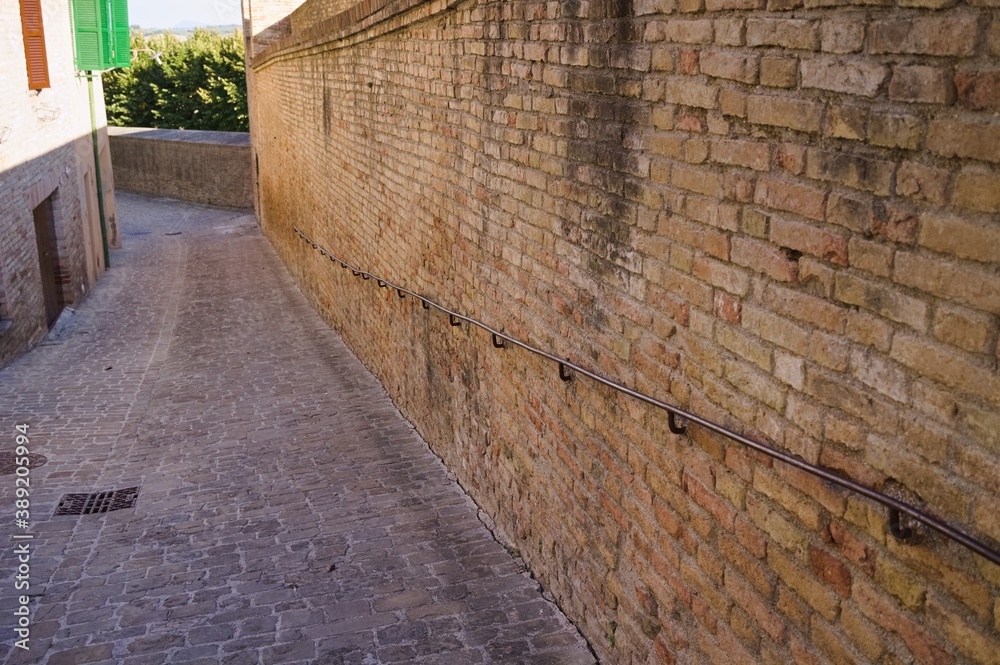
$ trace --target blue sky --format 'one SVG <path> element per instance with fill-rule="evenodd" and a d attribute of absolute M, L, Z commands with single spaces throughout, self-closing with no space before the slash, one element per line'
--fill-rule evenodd
<path fill-rule="evenodd" d="M 166 2 L 162 0 L 128 0 L 129 14 L 129 22 L 133 25 L 137 24 L 144 28 L 172 28 L 185 21 L 212 25 L 241 24 L 240 0 L 170 0 Z"/>

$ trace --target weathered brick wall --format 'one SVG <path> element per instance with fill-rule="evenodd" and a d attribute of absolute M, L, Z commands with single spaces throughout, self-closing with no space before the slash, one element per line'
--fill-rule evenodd
<path fill-rule="evenodd" d="M 67 305 L 73 305 L 83 298 L 105 267 L 98 211 L 88 80 L 76 76 L 73 64 L 73 39 L 69 4 L 59 0 L 43 0 L 42 5 L 50 86 L 39 91 L 29 91 L 19 2 L 0 3 L 0 132 L 0 367 L 45 337 L 48 332 L 32 210 L 48 197 L 53 195 L 58 279 Z M 95 79 L 94 88 L 106 216 L 110 246 L 121 246 L 116 212 L 101 82 Z"/>
<path fill-rule="evenodd" d="M 229 132 L 108 127 L 117 186 L 121 189 L 209 205 L 239 208 L 253 208 L 253 180 L 249 133 Z"/>
<path fill-rule="evenodd" d="M 885 510 L 692 426 L 686 438 L 668 433 L 664 414 L 584 380 L 559 382 L 554 364 L 515 350 L 494 350 L 484 334 L 459 327 L 341 269 L 295 237 L 293 224 L 352 262 L 545 348 L 863 483 L 904 495 L 996 547 L 1000 538 L 1000 375 L 997 370 L 1000 303 L 1000 67 L 1000 16 L 988 3 L 920 2 L 853 4 L 829 0 L 653 0 L 609 2 L 437 1 L 364 25 L 328 24 L 329 42 L 293 34 L 252 61 L 251 134 L 258 160 L 261 225 L 305 292 L 384 384 L 400 407 L 507 535 L 606 662 L 995 663 L 1000 652 L 1000 568 L 937 536 L 902 545 L 887 533 Z"/>

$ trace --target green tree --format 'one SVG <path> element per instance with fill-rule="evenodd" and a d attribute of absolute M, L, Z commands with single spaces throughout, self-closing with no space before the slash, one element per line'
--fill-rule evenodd
<path fill-rule="evenodd" d="M 243 37 L 237 32 L 227 35 L 199 28 L 189 40 L 182 41 L 168 33 L 147 37 L 137 30 L 132 33 L 131 46 L 134 52 L 131 68 L 108 71 L 103 77 L 108 123 L 115 126 L 129 126 L 230 131 L 248 131 Z"/>

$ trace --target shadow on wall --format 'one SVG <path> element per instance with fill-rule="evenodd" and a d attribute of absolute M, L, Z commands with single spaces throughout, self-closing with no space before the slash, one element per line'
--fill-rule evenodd
<path fill-rule="evenodd" d="M 106 152 L 102 152 L 101 184 L 103 189 L 104 225 L 98 193 L 98 177 L 94 166 L 92 136 L 86 134 L 44 154 L 0 171 L 0 248 L 0 368 L 44 339 L 64 308 L 77 305 L 93 287 L 100 274 L 106 269 L 105 247 L 120 246 L 113 183 Z"/>

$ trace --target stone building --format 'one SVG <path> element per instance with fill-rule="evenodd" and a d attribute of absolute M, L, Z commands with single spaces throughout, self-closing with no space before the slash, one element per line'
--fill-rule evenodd
<path fill-rule="evenodd" d="M 260 224 L 303 291 L 362 359 L 607 663 L 996 663 L 1000 649 L 1000 566 L 925 527 L 896 520 L 884 505 L 691 422 L 678 435 L 663 411 L 573 372 L 560 381 L 559 357 L 839 476 L 905 501 L 996 550 L 1000 541 L 1000 115 L 1000 17 L 989 1 L 871 2 L 828 0 L 392 0 L 279 2 L 244 0 L 256 206 Z M 552 354 L 546 359 L 511 344 L 495 349 L 487 333 L 415 300 L 414 293 Z"/>
<path fill-rule="evenodd" d="M 86 3 L 68 3 L 61 0 L 24 0 L 0 3 L 0 113 L 0 366 L 42 340 L 64 307 L 80 302 L 107 266 L 106 248 L 120 245 L 100 77 L 78 72 L 72 7 Z"/>

